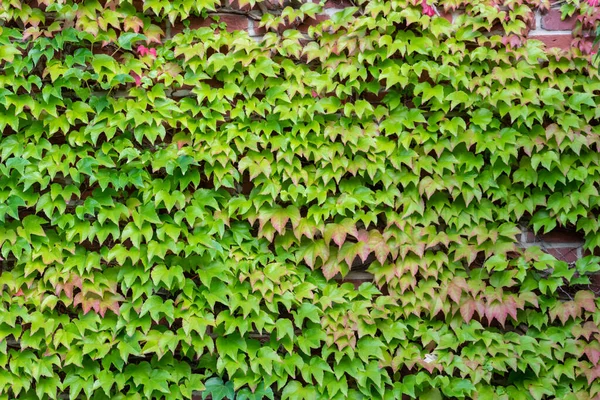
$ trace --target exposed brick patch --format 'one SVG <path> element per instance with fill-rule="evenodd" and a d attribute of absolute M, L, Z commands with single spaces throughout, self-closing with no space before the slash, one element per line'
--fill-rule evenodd
<path fill-rule="evenodd" d="M 356 272 L 352 271 L 343 278 L 339 274 L 334 277 L 334 280 L 341 284 L 348 283 L 352 283 L 357 290 L 363 283 L 368 282 L 373 282 L 374 280 L 373 275 L 369 273 L 365 272 Z"/>
<path fill-rule="evenodd" d="M 321 14 L 320 15 L 316 15 L 316 19 L 311 18 L 307 18 L 304 22 L 297 27 L 297 29 L 303 33 L 307 33 L 309 28 L 312 26 L 315 26 L 324 21 L 329 19 L 329 16 Z"/>
<path fill-rule="evenodd" d="M 249 5 L 251 4 L 246 4 L 240 7 L 239 0 L 232 0 L 234 1 L 228 0 L 227 3 L 228 3 L 230 8 L 237 10 L 245 11 L 249 11 L 253 8 Z"/>
<path fill-rule="evenodd" d="M 544 249 L 544 253 L 545 252 L 552 255 L 558 259 L 569 263 L 577 261 L 580 251 L 579 247 L 571 247 L 569 248 L 554 248 Z"/>
<path fill-rule="evenodd" d="M 528 38 L 532 39 L 539 40 L 545 44 L 547 48 L 560 48 L 565 50 L 570 49 L 572 44 L 573 38 L 571 34 L 564 34 L 562 35 L 533 35 Z"/>
<path fill-rule="evenodd" d="M 253 26 L 254 32 L 255 34 L 260 36 L 265 35 L 268 31 L 268 29 L 264 27 L 259 26 L 259 22 L 257 21 L 255 22 L 254 23 L 254 28 Z"/>
<path fill-rule="evenodd" d="M 452 23 L 453 21 L 453 13 L 448 11 L 449 12 L 447 12 L 442 9 L 438 8 L 439 14 L 440 12 L 440 17 L 447 19 L 448 21 Z"/>
<path fill-rule="evenodd" d="M 95 54 L 102 54 L 112 56 L 116 59 L 118 60 L 119 56 L 117 53 L 118 48 L 111 44 L 112 45 L 103 46 L 99 44 L 96 44 L 92 46 L 92 53 Z"/>
<path fill-rule="evenodd" d="M 143 8 L 144 2 L 143 0 L 133 0 L 132 3 L 133 6 L 135 7 L 136 11 L 141 13 L 143 12 Z"/>
<path fill-rule="evenodd" d="M 538 235 L 538 239 L 546 243 L 581 243 L 585 240 L 582 234 L 564 229 L 555 229 L 551 232 L 546 234 L 542 234 Z"/>
<path fill-rule="evenodd" d="M 342 8 L 351 7 L 352 3 L 348 0 L 328 0 L 325 4 L 325 8 Z"/>
<path fill-rule="evenodd" d="M 367 92 L 363 93 L 364 98 L 371 103 L 376 104 L 381 104 L 384 98 L 387 94 L 388 93 L 384 91 L 380 91 L 379 94 L 375 94 L 370 92 Z"/>
<path fill-rule="evenodd" d="M 593 252 L 588 249 L 583 249 L 582 247 L 582 257 L 593 256 L 600 256 L 600 248 L 595 248 Z"/>
<path fill-rule="evenodd" d="M 536 235 L 531 231 L 528 231 L 524 232 L 521 240 L 526 243 L 534 243 L 536 240 Z"/>
<path fill-rule="evenodd" d="M 590 284 L 590 289 L 596 293 L 597 296 L 600 292 L 600 275 L 596 274 L 595 274 L 590 277 L 591 286 Z"/>
<path fill-rule="evenodd" d="M 248 30 L 248 18 L 242 15 L 224 14 L 220 14 L 220 22 L 223 22 L 227 24 L 227 31 L 232 32 L 238 30 Z"/>
<path fill-rule="evenodd" d="M 363 283 L 368 282 L 373 282 L 373 280 L 371 279 L 349 279 L 337 280 L 336 278 L 336 280 L 340 285 L 346 283 L 351 283 L 354 285 L 355 289 L 358 289 Z"/>
<path fill-rule="evenodd" d="M 543 29 L 550 31 L 567 30 L 571 30 L 574 28 L 577 18 L 574 16 L 569 17 L 564 20 L 561 19 L 561 11 L 557 9 L 552 9 L 542 17 L 541 24 Z"/>
<path fill-rule="evenodd" d="M 220 19 L 219 23 L 225 23 L 227 26 L 227 31 L 232 32 L 238 30 L 248 30 L 248 19 L 245 15 L 223 14 L 219 14 Z M 209 27 L 213 24 L 219 24 L 212 18 L 191 17 L 186 20 L 189 21 L 189 29 L 198 29 L 204 27 Z M 177 23 L 171 29 L 171 34 L 175 35 L 182 32 L 185 28 L 182 23 Z"/>

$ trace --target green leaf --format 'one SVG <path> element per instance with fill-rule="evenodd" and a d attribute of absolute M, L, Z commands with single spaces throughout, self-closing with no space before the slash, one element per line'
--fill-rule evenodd
<path fill-rule="evenodd" d="M 202 393 L 202 398 L 205 399 L 210 395 L 213 400 L 217 400 L 228 399 L 233 400 L 235 397 L 235 393 L 233 387 L 233 383 L 230 381 L 224 384 L 221 378 L 216 377 L 208 379 L 205 383 L 205 389 Z"/>
<path fill-rule="evenodd" d="M 491 123 L 493 116 L 492 112 L 490 110 L 481 108 L 479 109 L 478 109 L 473 113 L 471 118 L 471 122 L 481 127 L 481 129 L 485 130 L 490 123 Z"/>

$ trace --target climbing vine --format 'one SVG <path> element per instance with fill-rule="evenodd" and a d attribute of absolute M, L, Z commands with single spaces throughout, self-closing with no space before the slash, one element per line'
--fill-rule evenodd
<path fill-rule="evenodd" d="M 592 280 L 599 270 L 600 152 L 600 78 L 589 57 L 599 14 L 595 1 L 568 0 L 559 5 L 565 17 L 578 16 L 571 50 L 550 49 L 528 35 L 536 11 L 554 6 L 543 0 L 490 1 L 354 0 L 335 13 L 323 14 L 328 3 L 257 1 L 3 0 L 0 4 L 0 250 L 0 398 L 189 399 L 194 393 L 214 399 L 398 399 L 402 398 L 573 399 L 600 398 L 600 314 Z M 584 235 L 586 256 L 571 265 L 533 246 L 520 246 L 522 232 L 548 233 L 559 226 Z M 248 18 L 256 38 L 223 22 L 230 16 Z M 373 277 L 353 285 L 350 273 L 361 270 Z"/>

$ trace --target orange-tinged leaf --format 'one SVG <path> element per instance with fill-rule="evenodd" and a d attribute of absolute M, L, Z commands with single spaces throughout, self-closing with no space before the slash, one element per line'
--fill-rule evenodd
<path fill-rule="evenodd" d="M 345 227 L 340 224 L 328 224 L 325 228 L 323 234 L 326 243 L 329 244 L 332 239 L 337 246 L 341 247 L 345 241 L 347 233 Z"/>
<path fill-rule="evenodd" d="M 372 230 L 369 234 L 369 238 L 368 242 L 369 248 L 373 250 L 378 261 L 382 264 L 384 264 L 390 252 L 390 250 L 386 240 L 380 232 L 376 230 Z"/>
<path fill-rule="evenodd" d="M 582 291 L 577 292 L 574 299 L 575 303 L 580 307 L 591 313 L 595 312 L 596 308 L 595 299 L 596 297 L 592 291 Z"/>
<path fill-rule="evenodd" d="M 474 313 L 476 310 L 476 301 L 473 299 L 467 299 L 460 307 L 460 312 L 462 317 L 465 322 L 470 322 L 473 317 Z"/>
<path fill-rule="evenodd" d="M 448 284 L 447 289 L 448 296 L 456 303 L 460 303 L 460 301 L 462 294 L 462 290 L 457 284 L 452 281 Z"/>

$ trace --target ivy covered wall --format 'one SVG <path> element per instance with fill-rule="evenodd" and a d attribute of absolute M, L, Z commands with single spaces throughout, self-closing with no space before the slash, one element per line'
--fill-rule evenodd
<path fill-rule="evenodd" d="M 324 2 L 189 1 L 3 0 L 0 4 L 0 370 L 0 399 L 188 399 L 193 397 L 219 399 L 585 399 L 600 398 L 599 264 L 600 158 L 600 78 L 591 62 L 592 32 L 600 15 L 596 1 L 507 1 L 335 0 Z"/>

